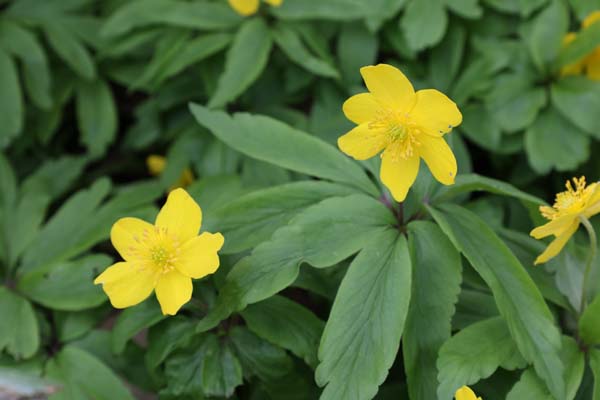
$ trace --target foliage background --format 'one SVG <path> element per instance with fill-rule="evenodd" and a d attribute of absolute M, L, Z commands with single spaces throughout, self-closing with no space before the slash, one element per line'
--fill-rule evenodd
<path fill-rule="evenodd" d="M 62 387 L 53 399 L 208 398 L 271 399 L 326 399 L 449 398 L 458 385 L 472 384 L 485 399 L 559 398 L 564 382 L 567 399 L 600 398 L 594 379 L 600 356 L 592 346 L 600 341 L 599 321 L 592 319 L 582 332 L 576 325 L 586 236 L 578 237 L 560 259 L 534 271 L 531 261 L 543 246 L 526 235 L 539 220 L 535 206 L 561 189 L 566 178 L 586 174 L 591 182 L 599 177 L 600 84 L 583 76 L 560 77 L 559 69 L 600 44 L 600 23 L 568 51 L 560 45 L 567 31 L 578 31 L 582 18 L 600 7 L 599 0 L 285 0 L 281 8 L 262 6 L 258 15 L 244 18 L 233 12 L 225 1 L 183 0 L 0 0 L 0 350 L 0 389 L 29 396 Z M 398 217 L 377 200 L 386 193 L 377 181 L 377 160 L 356 164 L 334 148 L 337 138 L 352 127 L 340 110 L 347 97 L 363 90 L 359 67 L 380 62 L 398 65 L 418 88 L 435 88 L 448 94 L 462 110 L 465 122 L 448 136 L 463 176 L 452 189 L 441 189 L 424 170 Z M 204 209 L 204 230 L 221 231 L 227 238 L 218 274 L 195 283 L 194 299 L 178 317 L 165 319 L 153 298 L 122 313 L 112 309 L 92 278 L 118 258 L 107 239 L 112 223 L 124 215 L 153 220 L 164 195 L 188 167 L 197 180 L 187 189 Z M 157 178 L 149 175 L 145 161 L 149 154 L 166 155 L 167 167 Z M 476 258 L 483 247 L 492 258 Z M 398 223 L 409 237 L 398 237 Z"/>

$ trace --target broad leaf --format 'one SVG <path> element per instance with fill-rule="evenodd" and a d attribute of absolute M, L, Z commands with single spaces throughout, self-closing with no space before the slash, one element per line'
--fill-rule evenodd
<path fill-rule="evenodd" d="M 584 340 L 586 344 L 593 346 L 594 345 L 600 344 L 600 296 L 597 296 L 586 308 L 580 318 L 578 323 L 579 327 L 579 336 Z"/>
<path fill-rule="evenodd" d="M 234 149 L 254 158 L 280 166 L 284 168 L 319 177 L 349 184 L 360 188 L 370 194 L 377 195 L 378 191 L 361 168 L 336 149 L 322 141 L 303 132 L 292 128 L 285 124 L 267 117 L 242 113 L 235 114 L 230 116 L 220 111 L 212 111 L 202 106 L 191 104 L 191 110 L 197 121 L 208 129 L 221 140 Z"/>
<path fill-rule="evenodd" d="M 451 338 L 443 344 L 439 352 L 439 357 L 437 364 L 439 371 L 439 379 L 440 385 L 437 391 L 438 399 L 450 399 L 456 390 L 464 385 L 471 385 L 490 376 L 500 367 L 509 370 L 523 368 L 526 364 L 509 332 L 508 327 L 502 317 L 495 317 L 472 324 L 461 330 Z M 431 390 L 435 391 L 435 386 Z"/>
<path fill-rule="evenodd" d="M 436 363 L 440 346 L 451 336 L 451 322 L 460 290 L 461 276 L 461 256 L 440 229 L 431 222 L 419 221 L 408 224 L 411 263 L 413 267 L 412 294 L 402 344 L 406 375 L 411 399 L 426 400 L 435 398 L 438 384 Z"/>
<path fill-rule="evenodd" d="M 536 371 L 557 398 L 564 398 L 565 386 L 563 377 L 564 367 L 559 355 L 561 345 L 559 331 L 555 324 L 553 316 L 539 291 L 532 280 L 517 259 L 484 221 L 468 210 L 455 205 L 445 205 L 435 209 L 429 208 L 433 217 L 454 244 L 463 254 L 491 289 L 500 312 L 507 324 L 510 332 L 524 358 L 533 364 Z"/>
<path fill-rule="evenodd" d="M 16 66 L 9 54 L 0 47 L 0 86 L 2 89 L 0 92 L 0 125 L 2 128 L 0 131 L 0 149 L 5 148 L 21 131 L 23 123 L 24 115 L 22 94 L 17 73 Z"/>
<path fill-rule="evenodd" d="M 567 77 L 552 85 L 551 91 L 552 95 L 552 103 L 570 122 L 582 130 L 591 134 L 596 138 L 600 138 L 600 127 L 596 116 L 600 114 L 600 82 L 595 82 L 583 77 Z M 600 24 L 593 25 L 600 28 Z"/>
<path fill-rule="evenodd" d="M 112 351 L 118 354 L 123 352 L 128 341 L 141 331 L 154 325 L 166 318 L 162 313 L 157 302 L 153 299 L 149 299 L 136 306 L 129 308 L 120 313 L 115 322 L 111 336 L 111 343 Z"/>
<path fill-rule="evenodd" d="M 117 131 L 117 112 L 113 96 L 111 90 L 106 82 L 99 80 L 88 82 L 83 80 L 78 82 L 76 90 L 77 118 L 78 125 L 80 132 L 80 140 L 88 149 L 92 156 L 99 156 L 103 154 L 108 146 L 115 138 Z"/>
<path fill-rule="evenodd" d="M 341 284 L 324 331 L 319 349 L 319 358 L 321 362 L 316 371 L 316 382 L 325 387 L 320 399 L 372 399 L 385 379 L 397 353 L 407 314 L 411 290 L 411 263 L 406 239 L 396 231 L 387 231 L 373 238 L 351 264 Z"/>
<path fill-rule="evenodd" d="M 0 286 L 0 315 L 4 316 L 0 321 L 0 350 L 4 349 L 16 358 L 28 358 L 35 354 L 39 347 L 40 342 L 38 322 L 32 306 L 27 300 L 11 291 L 3 286 Z"/>

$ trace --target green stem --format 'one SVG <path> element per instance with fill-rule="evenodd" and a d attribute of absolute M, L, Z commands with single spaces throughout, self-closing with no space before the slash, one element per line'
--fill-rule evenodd
<path fill-rule="evenodd" d="M 579 219 L 586 229 L 589 237 L 590 244 L 590 248 L 588 258 L 586 262 L 583 278 L 582 284 L 582 288 L 580 308 L 580 316 L 584 310 L 587 305 L 587 286 L 589 275 L 591 271 L 592 264 L 596 257 L 597 249 L 597 239 L 595 231 L 588 218 L 584 216 L 580 215 Z"/>

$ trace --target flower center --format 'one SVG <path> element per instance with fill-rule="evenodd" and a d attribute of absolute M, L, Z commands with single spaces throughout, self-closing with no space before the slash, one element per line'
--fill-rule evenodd
<path fill-rule="evenodd" d="M 134 262 L 142 269 L 151 269 L 161 274 L 165 274 L 173 270 L 178 257 L 180 244 L 176 235 L 169 234 L 166 228 L 155 227 L 152 229 L 147 229 L 143 231 L 142 236 L 135 238 L 137 245 L 129 248 L 129 253 Z"/>
<path fill-rule="evenodd" d="M 586 187 L 585 177 L 574 178 L 566 183 L 566 191 L 557 194 L 553 206 L 551 207 L 544 206 L 539 208 L 542 214 L 547 219 L 552 220 L 565 215 L 572 214 L 576 214 L 580 212 L 585 208 L 590 197 L 593 193 L 595 188 L 595 183 Z"/>
<path fill-rule="evenodd" d="M 393 110 L 381 109 L 375 117 L 375 119 L 369 123 L 369 128 L 384 131 L 388 138 L 388 145 L 381 157 L 391 157 L 393 161 L 397 161 L 401 159 L 407 159 L 413 156 L 415 147 L 419 147 L 420 143 L 416 138 L 422 133 L 415 123 L 410 120 L 410 114 L 398 112 Z"/>

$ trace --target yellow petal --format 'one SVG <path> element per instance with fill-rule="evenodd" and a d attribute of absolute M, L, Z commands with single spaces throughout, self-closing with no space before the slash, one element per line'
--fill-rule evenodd
<path fill-rule="evenodd" d="M 579 220 L 575 219 L 561 234 L 556 237 L 544 251 L 540 256 L 538 256 L 534 263 L 536 265 L 546 262 L 557 255 L 562 249 L 566 244 L 570 238 L 575 232 L 579 225 Z"/>
<path fill-rule="evenodd" d="M 384 149 L 388 142 L 388 135 L 381 129 L 371 129 L 368 124 L 361 124 L 356 127 L 346 134 L 338 138 L 338 146 L 342 152 L 358 160 L 365 160 L 374 156 Z"/>
<path fill-rule="evenodd" d="M 418 139 L 421 144 L 418 148 L 419 155 L 422 157 L 429 168 L 433 176 L 441 183 L 445 185 L 449 185 L 454 184 L 457 171 L 457 164 L 456 159 L 451 149 L 442 137 L 435 137 L 423 134 Z"/>
<path fill-rule="evenodd" d="M 586 28 L 595 23 L 600 21 L 600 10 L 591 13 L 586 17 L 582 23 L 582 28 Z"/>
<path fill-rule="evenodd" d="M 228 0 L 231 7 L 238 13 L 244 16 L 248 16 L 253 14 L 257 12 L 259 4 L 259 0 Z"/>
<path fill-rule="evenodd" d="M 361 74 L 369 91 L 377 98 L 379 102 L 399 112 L 407 112 L 412 108 L 415 103 L 416 99 L 412 84 L 400 70 L 390 65 L 384 64 L 379 64 L 375 66 L 367 66 L 360 69 Z"/>
<path fill-rule="evenodd" d="M 156 176 L 160 174 L 165 168 L 166 164 L 166 158 L 158 155 L 151 155 L 147 157 L 146 162 L 147 167 L 151 175 Z"/>
<path fill-rule="evenodd" d="M 378 111 L 381 107 L 375 98 L 371 93 L 363 93 L 352 96 L 343 103 L 343 112 L 348 119 L 357 124 L 366 123 L 375 119 Z"/>
<path fill-rule="evenodd" d="M 193 288 L 191 278 L 183 275 L 176 270 L 174 270 L 161 276 L 156 286 L 156 295 L 164 315 L 175 315 L 183 305 L 187 303 L 191 298 Z"/>
<path fill-rule="evenodd" d="M 599 213 L 600 211 L 600 184 L 595 183 L 590 185 L 590 186 L 594 185 L 594 191 L 588 200 L 586 206 L 583 213 L 586 218 L 589 218 Z"/>
<path fill-rule="evenodd" d="M 264 1 L 272 6 L 278 7 L 279 6 L 282 4 L 283 0 L 264 0 Z"/>
<path fill-rule="evenodd" d="M 455 103 L 442 93 L 433 89 L 420 90 L 416 94 L 416 103 L 410 114 L 410 120 L 428 133 L 436 135 L 441 135 L 450 131 L 455 127 L 461 124 L 462 120 L 462 115 Z"/>
<path fill-rule="evenodd" d="M 176 235 L 179 242 L 184 242 L 196 236 L 201 226 L 202 213 L 200 207 L 188 193 L 183 189 L 179 188 L 172 191 L 169 195 L 165 204 L 160 211 L 156 219 L 155 225 L 161 228 L 166 228 L 170 235 Z"/>
<path fill-rule="evenodd" d="M 214 234 L 205 232 L 199 236 L 189 240 L 181 247 L 180 254 L 177 258 L 176 267 L 181 273 L 192 278 L 197 279 L 215 272 L 219 266 L 219 257 L 217 253 L 222 247 L 224 243 L 224 239 L 221 233 Z"/>
<path fill-rule="evenodd" d="M 557 236 L 570 226 L 577 217 L 573 215 L 565 215 L 565 216 L 557 218 L 541 226 L 537 227 L 530 232 L 530 236 L 539 239 L 552 235 Z"/>
<path fill-rule="evenodd" d="M 475 394 L 470 388 L 466 386 L 463 386 L 457 390 L 455 394 L 455 399 L 458 400 L 478 400 L 478 399 Z"/>
<path fill-rule="evenodd" d="M 122 257 L 126 260 L 131 260 L 135 249 L 141 246 L 140 242 L 144 236 L 146 236 L 154 229 L 153 225 L 140 219 L 127 217 L 119 219 L 112 227 L 110 235 L 112 244 Z"/>
<path fill-rule="evenodd" d="M 395 159 L 389 154 L 384 154 L 382 160 L 380 175 L 382 182 L 390 191 L 396 201 L 401 202 L 405 200 L 408 191 L 414 182 L 418 173 L 419 165 L 419 158 L 416 154 L 407 159 Z"/>
<path fill-rule="evenodd" d="M 126 262 L 119 262 L 109 267 L 94 280 L 94 284 L 103 284 L 103 289 L 109 298 L 112 305 L 116 308 L 124 308 L 136 305 L 146 299 L 152 293 L 157 277 L 157 272 L 150 269 L 141 269 L 137 267 L 132 263 Z"/>

